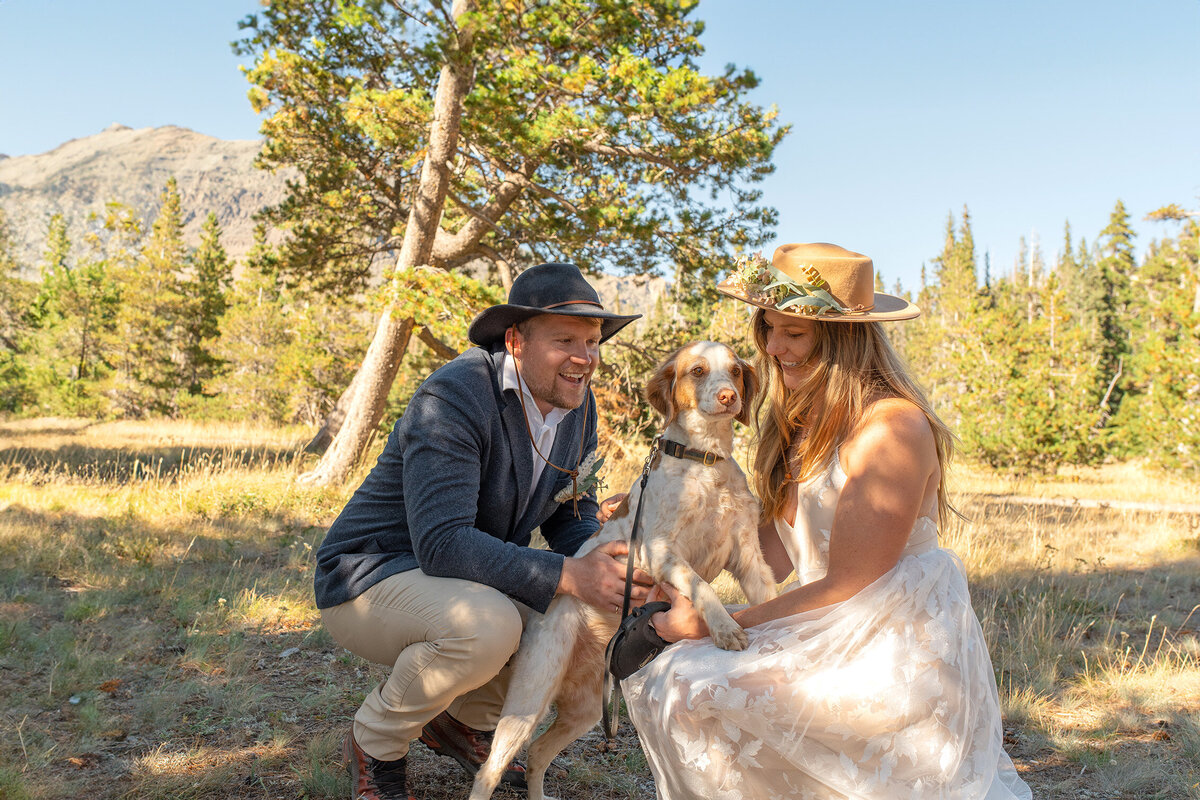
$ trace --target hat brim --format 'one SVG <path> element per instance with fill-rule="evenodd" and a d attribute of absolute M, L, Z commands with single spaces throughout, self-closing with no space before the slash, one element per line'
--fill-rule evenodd
<path fill-rule="evenodd" d="M 601 343 L 606 341 L 634 320 L 641 318 L 642 314 L 620 315 L 590 306 L 578 308 L 564 307 L 549 311 L 545 308 L 506 304 L 502 304 L 487 308 L 478 315 L 468 328 L 468 339 L 475 344 L 487 347 L 503 339 L 505 331 L 512 326 L 535 316 L 547 314 L 562 316 L 593 318 L 601 321 Z"/>
<path fill-rule="evenodd" d="M 916 318 L 921 312 L 919 307 L 903 298 L 878 292 L 874 294 L 873 308 L 869 311 L 850 314 L 835 313 L 818 315 L 797 313 L 789 309 L 778 309 L 772 304 L 751 298 L 733 284 L 729 278 L 717 284 L 716 288 L 720 293 L 757 307 L 800 318 L 824 322 L 851 322 L 899 321 Z"/>

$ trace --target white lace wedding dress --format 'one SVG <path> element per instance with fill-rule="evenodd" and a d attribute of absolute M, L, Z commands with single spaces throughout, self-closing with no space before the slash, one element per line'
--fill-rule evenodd
<path fill-rule="evenodd" d="M 900 561 L 893 569 L 847 601 L 751 627 L 749 648 L 740 652 L 719 650 L 708 639 L 677 643 L 622 684 L 630 714 L 639 734 L 661 799 L 777 800 L 782 798 L 1000 800 L 1032 797 L 1002 747 L 1002 729 L 994 674 L 981 629 L 971 605 L 962 564 L 952 552 L 938 547 L 936 521 L 925 515 L 916 521 Z M 799 487 L 795 526 L 775 521 L 802 585 L 825 575 L 834 510 L 846 478 L 836 456 L 827 471 Z"/>

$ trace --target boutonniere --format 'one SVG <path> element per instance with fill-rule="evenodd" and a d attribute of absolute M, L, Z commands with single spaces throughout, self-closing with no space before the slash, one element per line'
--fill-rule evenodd
<path fill-rule="evenodd" d="M 575 470 L 571 472 L 571 485 L 563 488 L 553 498 L 556 503 L 564 503 L 571 499 L 575 504 L 575 513 L 578 518 L 578 500 L 588 493 L 604 486 L 599 477 L 599 472 L 604 462 L 604 457 L 597 457 L 597 451 L 593 451 L 582 459 Z"/>

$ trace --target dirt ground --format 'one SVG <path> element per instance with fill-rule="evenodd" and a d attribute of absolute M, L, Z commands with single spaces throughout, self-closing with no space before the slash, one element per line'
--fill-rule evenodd
<path fill-rule="evenodd" d="M 91 800 L 126 798 L 234 798 L 240 799 L 348 797 L 348 784 L 340 763 L 340 742 L 358 700 L 383 672 L 346 656 L 338 646 L 308 647 L 302 632 L 247 641 L 252 680 L 241 691 L 269 696 L 271 710 L 264 716 L 236 717 L 205 706 L 201 695 L 193 699 L 192 730 L 158 731 L 137 728 L 137 695 L 156 691 L 155 681 L 140 677 L 136 665 L 115 685 L 102 687 L 105 709 L 129 724 L 103 733 L 104 744 L 83 751 L 73 750 L 75 739 L 64 732 L 61 738 L 61 754 L 41 776 L 26 775 L 27 785 L 40 797 L 86 796 Z M 551 795 L 580 800 L 612 800 L 654 797 L 654 786 L 629 720 L 623 716 L 618 739 L 607 743 L 598 727 L 570 747 L 558 758 L 546 784 Z M 1020 728 L 1007 727 L 1004 745 L 1037 798 L 1120 798 L 1091 781 L 1087 771 L 1050 752 L 1028 752 Z M 420 800 L 456 800 L 468 796 L 472 781 L 453 760 L 434 755 L 418 742 L 410 752 L 410 791 Z M 21 728 L 55 729 L 56 722 L 67 722 L 76 711 L 70 705 L 29 715 L 21 723 Z M 35 692 L 44 675 L 4 675 L 5 693 Z M 325 701 L 311 706 L 313 696 L 330 697 L 330 690 L 342 693 L 336 717 L 328 715 Z M 496 797 L 517 798 L 524 794 L 502 786 Z M 153 656 L 168 661 L 177 654 L 168 647 Z"/>

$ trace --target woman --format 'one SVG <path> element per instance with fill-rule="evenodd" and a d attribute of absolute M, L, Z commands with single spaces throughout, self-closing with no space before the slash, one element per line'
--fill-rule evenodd
<path fill-rule="evenodd" d="M 772 260 L 745 263 L 717 289 L 754 306 L 753 333 L 766 391 L 753 480 L 763 506 L 760 540 L 764 554 L 780 581 L 795 569 L 799 585 L 770 601 L 734 613 L 750 634 L 750 646 L 741 652 L 717 650 L 687 599 L 663 586 L 673 608 L 651 617 L 659 637 L 677 643 L 622 684 L 662 799 L 745 798 L 1030 798 L 1004 750 L 998 698 L 991 662 L 957 556 L 937 546 L 937 522 L 949 513 L 943 476 L 953 439 L 888 343 L 880 322 L 914 318 L 920 310 L 902 299 L 875 293 L 872 260 L 831 244 L 796 244 L 779 247 Z"/>

